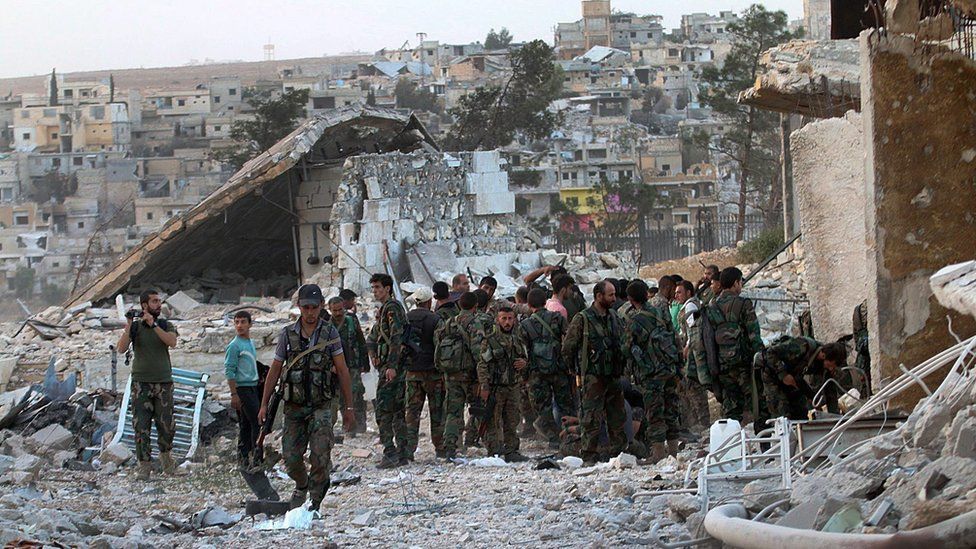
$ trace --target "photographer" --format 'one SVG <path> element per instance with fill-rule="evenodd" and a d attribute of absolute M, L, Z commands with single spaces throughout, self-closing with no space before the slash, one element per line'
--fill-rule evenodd
<path fill-rule="evenodd" d="M 150 432 L 154 421 L 156 426 L 161 465 L 164 473 L 175 474 L 175 464 L 170 453 L 172 447 L 175 428 L 172 373 L 169 348 L 176 346 L 178 333 L 174 325 L 160 317 L 162 302 L 157 291 L 147 290 L 140 294 L 141 311 L 132 311 L 126 314 L 127 325 L 116 346 L 120 352 L 125 352 L 132 342 L 134 354 L 132 365 L 132 392 L 133 425 L 138 466 L 137 480 L 149 480 L 151 468 Z"/>

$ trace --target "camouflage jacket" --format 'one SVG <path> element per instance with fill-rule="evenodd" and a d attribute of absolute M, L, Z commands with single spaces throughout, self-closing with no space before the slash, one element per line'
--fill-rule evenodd
<path fill-rule="evenodd" d="M 727 289 L 705 309 L 714 332 L 722 370 L 751 365 L 755 354 L 764 348 L 760 333 L 760 328 L 752 302 L 748 299 L 740 297 Z"/>
<path fill-rule="evenodd" d="M 405 309 L 398 301 L 391 297 L 379 309 L 377 321 L 374 325 L 367 340 L 367 348 L 376 354 L 377 366 L 381 371 L 388 368 L 398 369 L 401 363 L 400 356 L 402 351 L 404 332 L 407 321 Z"/>
<path fill-rule="evenodd" d="M 701 323 L 699 318 L 703 311 L 703 306 L 697 297 L 693 297 L 686 302 L 679 313 L 680 337 L 680 343 L 683 348 L 688 348 L 688 356 L 687 363 L 697 365 L 705 365 L 705 351 L 701 336 L 700 327 Z"/>
<path fill-rule="evenodd" d="M 623 323 L 612 309 L 605 315 L 600 315 L 593 305 L 572 319 L 562 345 L 562 352 L 565 363 L 583 375 L 596 375 L 618 377 L 623 373 L 625 361 Z"/>
<path fill-rule="evenodd" d="M 627 321 L 627 334 L 626 347 L 629 352 L 628 360 L 636 384 L 642 384 L 649 379 L 664 375 L 676 375 L 680 370 L 681 355 L 678 348 L 669 313 L 645 303 L 642 308 L 635 311 Z"/>
<path fill-rule="evenodd" d="M 788 374 L 795 378 L 805 375 L 808 370 L 812 370 L 816 363 L 820 363 L 817 357 L 822 346 L 818 341 L 808 337 L 789 337 L 770 347 L 766 353 L 766 365 L 780 381 Z"/>
<path fill-rule="evenodd" d="M 475 313 L 468 311 L 462 311 L 447 321 L 441 322 L 435 332 L 434 338 L 435 344 L 435 367 L 449 376 L 454 375 L 471 376 L 475 375 L 478 360 L 481 355 L 481 351 L 484 333 Z M 446 361 L 454 364 L 448 368 L 444 368 L 441 363 Z"/>
<path fill-rule="evenodd" d="M 566 332 L 567 326 L 566 320 L 561 314 L 543 309 L 539 309 L 520 323 L 522 337 L 528 356 L 528 373 L 551 374 L 566 371 L 561 352 L 562 339 Z"/>
<path fill-rule="evenodd" d="M 451 318 L 458 315 L 460 313 L 460 309 L 456 302 L 450 302 L 442 305 L 438 307 L 434 312 L 440 317 L 442 321 L 446 321 Z"/>
<path fill-rule="evenodd" d="M 337 325 L 333 322 L 339 334 L 342 344 L 347 367 L 357 369 L 368 370 L 368 360 L 365 337 L 357 318 L 352 314 L 347 313 L 340 323 Z"/>
<path fill-rule="evenodd" d="M 481 352 L 477 367 L 477 374 L 479 385 L 484 388 L 492 386 L 509 386 L 518 382 L 518 378 L 514 363 L 515 359 L 527 359 L 526 353 L 518 327 L 513 328 L 510 332 L 504 332 L 496 325 L 490 333 L 486 334 L 482 344 Z"/>

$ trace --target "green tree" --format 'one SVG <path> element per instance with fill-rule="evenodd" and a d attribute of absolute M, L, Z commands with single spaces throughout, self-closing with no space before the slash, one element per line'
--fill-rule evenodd
<path fill-rule="evenodd" d="M 452 150 L 490 150 L 510 144 L 518 136 L 531 140 L 547 138 L 559 122 L 559 115 L 548 110 L 550 103 L 559 97 L 564 77 L 561 68 L 553 62 L 553 49 L 541 40 L 534 40 L 511 54 L 512 73 L 503 86 L 487 86 L 479 88 L 460 98 L 456 107 L 450 111 L 455 120 L 445 144 Z"/>
<path fill-rule="evenodd" d="M 57 81 L 56 76 L 56 69 L 52 69 L 50 77 L 49 86 L 49 106 L 59 106 L 59 93 Z"/>
<path fill-rule="evenodd" d="M 17 296 L 21 299 L 26 299 L 30 298 L 33 292 L 35 273 L 34 269 L 20 264 L 15 271 L 13 282 L 14 290 Z"/>
<path fill-rule="evenodd" d="M 739 21 L 730 24 L 727 29 L 732 38 L 732 46 L 722 68 L 704 67 L 701 74 L 702 91 L 700 99 L 704 105 L 712 108 L 714 112 L 730 122 L 724 136 L 712 139 L 702 131 L 693 136 L 697 144 L 734 161 L 739 167 L 738 220 L 736 241 L 743 239 L 747 201 L 750 192 L 757 196 L 756 205 L 762 202 L 762 198 L 772 194 L 778 166 L 779 149 L 777 135 L 779 118 L 776 114 L 738 103 L 738 94 L 752 86 L 762 68 L 761 59 L 762 52 L 796 37 L 787 28 L 787 15 L 782 11 L 769 11 L 761 5 L 754 4 L 744 11 Z"/>
<path fill-rule="evenodd" d="M 627 178 L 612 182 L 603 176 L 598 184 L 593 185 L 593 193 L 586 200 L 586 210 L 592 212 L 586 231 L 576 235 L 581 237 L 590 236 L 608 242 L 625 235 L 639 234 L 646 219 L 657 209 L 668 207 L 672 204 L 669 199 L 660 195 L 655 188 Z M 555 210 L 562 226 L 569 227 L 573 225 L 571 221 L 580 215 L 577 209 L 561 202 Z"/>
<path fill-rule="evenodd" d="M 230 134 L 236 143 L 235 147 L 218 152 L 216 157 L 237 169 L 253 157 L 268 149 L 297 128 L 300 122 L 305 116 L 305 110 L 308 100 L 308 89 L 288 91 L 275 98 L 270 92 L 249 94 L 248 102 L 254 110 L 254 118 L 249 120 L 238 120 L 233 123 Z"/>
<path fill-rule="evenodd" d="M 62 174 L 55 169 L 53 169 L 40 177 L 32 181 L 32 188 L 28 194 L 33 202 L 40 204 L 44 204 L 52 201 L 57 203 L 62 204 L 67 196 L 73 195 L 77 190 L 77 177 L 75 173 L 70 176 Z"/>
<path fill-rule="evenodd" d="M 510 33 L 507 28 L 503 27 L 500 31 L 496 32 L 493 27 L 489 32 L 485 40 L 484 47 L 487 50 L 498 50 L 508 48 L 513 41 L 513 37 Z"/>
<path fill-rule="evenodd" d="M 436 112 L 440 111 L 437 101 L 437 96 L 428 90 L 419 88 L 414 82 L 407 78 L 399 78 L 394 89 L 394 93 L 397 107 L 419 111 Z"/>

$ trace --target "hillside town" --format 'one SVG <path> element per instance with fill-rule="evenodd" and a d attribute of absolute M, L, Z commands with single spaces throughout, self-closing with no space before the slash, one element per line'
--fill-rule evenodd
<path fill-rule="evenodd" d="M 976 531 L 976 264 L 969 236 L 976 222 L 976 4 L 971 0 L 802 1 L 802 18 L 759 4 L 707 13 L 690 3 L 676 26 L 661 15 L 620 11 L 613 0 L 579 0 L 576 21 L 552 21 L 548 37 L 515 36 L 507 28 L 471 29 L 472 42 L 446 43 L 431 30 L 395 36 L 379 51 L 278 60 L 270 38 L 260 60 L 80 71 L 40 68 L 44 75 L 0 78 L 0 324 L 0 545 L 11 547 L 246 547 L 287 544 L 421 547 L 524 545 L 543 547 L 972 547 Z"/>

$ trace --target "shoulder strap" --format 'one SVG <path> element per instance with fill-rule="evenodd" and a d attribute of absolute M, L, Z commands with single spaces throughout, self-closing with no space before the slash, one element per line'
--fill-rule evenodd
<path fill-rule="evenodd" d="M 304 357 L 313 352 L 324 350 L 329 344 L 336 340 L 331 340 L 327 341 L 322 341 L 311 347 L 299 353 L 282 368 L 282 375 L 288 371 Z"/>
<path fill-rule="evenodd" d="M 558 341 L 559 339 L 555 333 L 539 312 L 537 312 L 532 314 L 530 318 L 533 318 L 537 320 L 539 324 L 541 324 L 543 328 L 549 335 L 553 339 Z"/>

